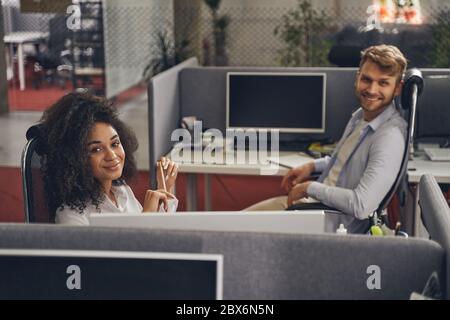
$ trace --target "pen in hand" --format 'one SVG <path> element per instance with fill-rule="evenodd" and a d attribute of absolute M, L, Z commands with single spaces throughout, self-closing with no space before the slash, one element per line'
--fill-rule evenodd
<path fill-rule="evenodd" d="M 162 182 L 162 186 L 164 191 L 167 191 L 165 177 L 163 167 L 162 168 L 162 164 L 159 160 L 158 162 L 158 166 L 157 164 L 159 172 Z"/>

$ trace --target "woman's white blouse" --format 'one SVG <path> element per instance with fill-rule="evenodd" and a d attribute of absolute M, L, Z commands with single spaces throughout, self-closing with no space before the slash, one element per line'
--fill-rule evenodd
<path fill-rule="evenodd" d="M 108 197 L 100 204 L 98 210 L 93 204 L 88 204 L 84 211 L 80 214 L 78 210 L 74 209 L 70 209 L 70 207 L 65 207 L 57 210 L 55 220 L 56 224 L 77 225 L 89 225 L 89 215 L 92 213 L 133 213 L 142 212 L 143 208 L 139 202 L 135 197 L 133 192 L 128 185 L 123 185 L 119 186 L 112 186 L 112 191 L 116 198 L 118 206 L 115 205 Z"/>

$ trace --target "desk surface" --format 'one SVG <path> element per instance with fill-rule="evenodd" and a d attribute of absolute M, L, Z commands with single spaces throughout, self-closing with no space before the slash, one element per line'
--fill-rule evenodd
<path fill-rule="evenodd" d="M 20 32 L 12 32 L 5 35 L 4 36 L 4 42 L 7 43 L 17 43 L 15 44 L 23 43 L 39 41 L 48 37 L 48 33 L 46 32 L 23 31 L 22 31 L 18 31 Z"/>
<path fill-rule="evenodd" d="M 422 156 L 414 157 L 412 161 L 410 160 L 408 164 L 408 169 L 407 173 L 408 177 L 408 182 L 413 183 L 419 183 L 421 176 L 425 174 L 432 174 L 435 178 L 438 183 L 450 183 L 450 162 L 438 161 L 432 161 L 428 159 L 425 155 Z"/>
<path fill-rule="evenodd" d="M 252 175 L 271 175 L 284 176 L 288 171 L 290 169 L 270 162 L 266 159 L 262 160 L 258 159 L 257 152 L 245 152 L 244 161 L 237 161 L 238 154 L 235 151 L 230 158 L 231 162 L 227 161 L 222 163 L 214 163 L 211 161 L 204 161 L 200 155 L 197 160 L 188 162 L 174 160 L 179 165 L 179 172 L 188 173 L 219 174 Z M 279 152 L 280 159 L 284 156 L 290 156 L 297 154 L 298 156 L 298 166 L 306 162 L 314 160 L 311 157 L 303 156 L 295 152 Z M 195 159 L 195 155 L 192 151 L 192 158 Z M 223 154 L 223 159 L 225 159 L 227 155 Z M 248 160 L 253 158 L 253 161 Z"/>
<path fill-rule="evenodd" d="M 259 163 L 255 163 L 237 164 L 236 161 L 232 164 L 222 164 L 206 163 L 201 160 L 198 162 L 177 162 L 179 166 L 179 171 L 185 173 L 223 174 L 250 175 L 264 175 L 264 170 L 268 170 L 269 174 L 280 176 L 284 176 L 289 169 L 267 162 L 263 164 Z M 407 173 L 408 177 L 408 182 L 413 183 L 418 183 L 422 175 L 429 173 L 435 177 L 438 183 L 450 183 L 450 162 L 436 161 L 429 160 L 424 154 L 420 156 L 415 156 L 408 164 L 408 169 Z M 299 165 L 313 159 L 299 154 Z M 296 154 L 295 152 L 279 152 L 280 157 Z"/>

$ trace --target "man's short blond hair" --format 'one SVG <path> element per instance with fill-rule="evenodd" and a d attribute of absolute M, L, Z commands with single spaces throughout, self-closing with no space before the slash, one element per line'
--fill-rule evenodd
<path fill-rule="evenodd" d="M 383 45 L 372 46 L 367 48 L 361 52 L 360 70 L 366 61 L 369 60 L 378 65 L 382 71 L 392 76 L 397 74 L 397 83 L 402 79 L 407 66 L 407 61 L 401 51 L 396 47 L 392 45 L 388 45 L 382 44 Z"/>

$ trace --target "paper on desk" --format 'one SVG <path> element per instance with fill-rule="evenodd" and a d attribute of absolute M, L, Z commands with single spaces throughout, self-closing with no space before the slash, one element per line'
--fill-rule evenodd
<path fill-rule="evenodd" d="M 282 155 L 278 156 L 280 157 L 267 157 L 268 161 L 272 163 L 277 164 L 284 167 L 293 168 L 300 166 L 309 162 L 313 161 L 313 158 L 310 157 L 299 153 L 294 153 L 296 154 Z"/>

